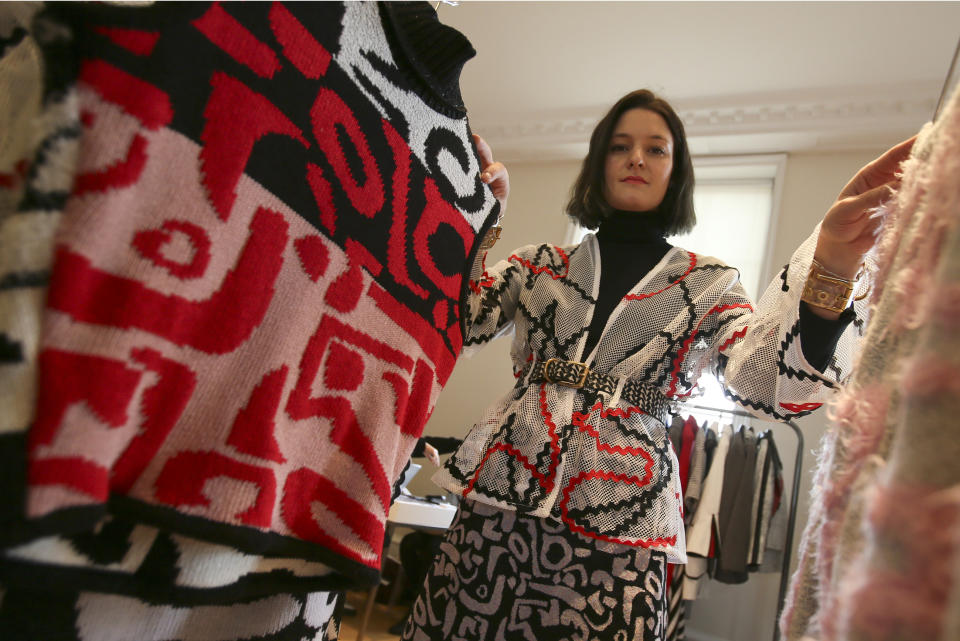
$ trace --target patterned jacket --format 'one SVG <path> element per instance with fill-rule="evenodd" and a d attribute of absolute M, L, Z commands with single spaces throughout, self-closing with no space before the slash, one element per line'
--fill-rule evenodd
<path fill-rule="evenodd" d="M 582 353 L 599 286 L 599 246 L 593 233 L 576 246 L 525 246 L 489 270 L 479 260 L 473 272 L 465 349 L 472 349 L 513 330 L 511 356 L 518 383 L 487 410 L 468 433 L 462 446 L 433 478 L 439 485 L 468 498 L 543 517 L 553 514 L 575 531 L 602 540 L 664 550 L 672 562 L 686 562 L 681 487 L 661 405 L 674 406 L 697 392 L 697 382 L 702 373 L 716 373 L 730 398 L 756 415 L 783 420 L 804 415 L 821 405 L 828 394 L 849 372 L 867 309 L 857 302 L 857 318 L 843 333 L 826 372 L 819 372 L 804 359 L 799 340 L 799 299 L 815 246 L 816 231 L 797 250 L 754 307 L 740 283 L 738 271 L 717 259 L 674 247 L 617 305 L 592 353 Z M 551 358 L 581 362 L 608 378 L 606 386 L 577 388 L 548 383 L 537 376 L 541 364 Z"/>

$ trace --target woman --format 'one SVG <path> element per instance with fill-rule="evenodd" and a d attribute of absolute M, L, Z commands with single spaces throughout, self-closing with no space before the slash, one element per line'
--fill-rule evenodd
<path fill-rule="evenodd" d="M 670 246 L 664 237 L 694 226 L 692 166 L 682 124 L 669 104 L 648 91 L 635 91 L 618 101 L 596 127 L 567 211 L 584 226 L 599 229 L 574 247 L 526 246 L 488 271 L 479 258 L 472 277 L 466 348 L 477 347 L 512 328 L 516 386 L 485 412 L 433 481 L 465 497 L 404 628 L 403 639 L 661 639 L 665 628 L 665 564 L 686 562 L 678 466 L 667 436 L 668 409 L 694 392 L 701 372 L 718 375 L 731 399 L 761 416 L 785 419 L 809 413 L 849 371 L 856 336 L 849 322 L 867 312 L 852 300 L 859 272 L 880 222 L 868 214 L 888 193 L 900 160 L 908 154 L 911 141 L 904 142 L 858 173 L 754 308 L 738 280 L 737 271 L 718 260 Z M 503 201 L 509 192 L 506 171 L 478 139 L 486 180 Z"/>

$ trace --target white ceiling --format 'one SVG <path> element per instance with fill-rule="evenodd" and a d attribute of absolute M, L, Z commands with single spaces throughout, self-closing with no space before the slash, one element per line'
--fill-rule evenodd
<path fill-rule="evenodd" d="M 466 0 L 455 6 L 441 2 L 437 9 L 439 20 L 464 32 L 478 52 L 461 73 L 461 88 L 473 130 L 487 138 L 500 160 L 581 158 L 593 125 L 618 97 L 636 88 L 647 87 L 669 99 L 684 120 L 694 154 L 726 154 L 842 150 L 884 147 L 916 132 L 932 116 L 960 35 L 960 2 L 498 2 Z"/>

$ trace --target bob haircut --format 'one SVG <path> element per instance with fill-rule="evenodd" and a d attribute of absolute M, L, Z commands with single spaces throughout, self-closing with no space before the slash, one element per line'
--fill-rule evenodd
<path fill-rule="evenodd" d="M 588 153 L 584 160 L 579 174 L 571 190 L 571 196 L 565 210 L 568 215 L 582 226 L 589 229 L 595 229 L 614 211 L 604 198 L 605 162 L 613 130 L 624 112 L 637 108 L 649 110 L 662 116 L 670 129 L 674 142 L 672 173 L 665 196 L 658 209 L 662 217 L 666 235 L 674 235 L 691 231 L 696 221 L 693 203 L 694 179 L 692 163 L 682 122 L 672 107 L 663 99 L 646 89 L 631 92 L 618 100 L 596 126 L 591 136 Z"/>

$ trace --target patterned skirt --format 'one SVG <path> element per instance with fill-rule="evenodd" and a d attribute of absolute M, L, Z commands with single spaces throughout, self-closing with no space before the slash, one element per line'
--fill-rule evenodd
<path fill-rule="evenodd" d="M 550 641 L 662 641 L 666 625 L 665 576 L 667 561 L 663 552 L 599 541 L 571 532 L 561 521 L 551 518 L 541 519 L 471 501 L 464 501 L 443 541 L 405 623 L 402 641 L 504 641 L 508 640 Z"/>

